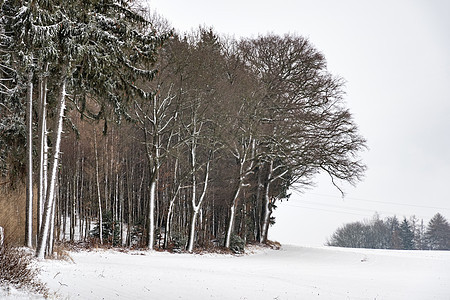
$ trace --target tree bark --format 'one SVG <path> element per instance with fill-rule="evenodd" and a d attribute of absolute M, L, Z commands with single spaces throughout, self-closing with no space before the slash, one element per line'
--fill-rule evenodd
<path fill-rule="evenodd" d="M 39 175 L 38 190 L 37 207 L 36 212 L 37 216 L 36 221 L 37 219 L 37 236 L 39 236 L 40 227 L 42 222 L 42 218 L 43 204 L 45 200 L 47 189 L 47 166 L 48 162 L 47 127 L 47 120 L 46 116 L 47 104 L 47 74 L 44 74 L 42 78 L 40 78 L 40 89 L 39 93 L 40 97 L 39 122 L 38 130 L 39 138 Z M 48 70 L 48 64 L 45 65 L 45 72 L 49 71 Z"/>
<path fill-rule="evenodd" d="M 244 186 L 244 181 L 253 168 L 255 154 L 254 152 L 256 148 L 256 140 L 250 137 L 251 142 L 246 145 L 246 143 L 242 143 L 243 147 L 241 153 L 238 151 L 234 155 L 239 161 L 240 166 L 239 171 L 238 185 L 235 191 L 230 209 L 230 219 L 229 219 L 227 232 L 225 240 L 225 247 L 230 249 L 231 237 L 233 233 L 237 207 L 239 202 L 239 196 L 241 191 Z M 251 155 L 249 167 L 245 168 L 245 164 L 249 161 L 248 158 L 251 150 Z"/>
<path fill-rule="evenodd" d="M 26 118 L 27 136 L 27 142 L 26 175 L 26 217 L 25 240 L 25 245 L 30 248 L 32 248 L 32 241 L 33 219 L 33 171 L 32 142 L 32 113 L 33 91 L 33 73 L 31 70 L 28 75 L 27 94 L 27 114 Z"/>
<path fill-rule="evenodd" d="M 94 127 L 94 140 L 95 160 L 95 167 L 96 167 L 95 171 L 97 191 L 98 207 L 98 211 L 99 217 L 98 222 L 99 230 L 99 234 L 100 244 L 103 244 L 103 225 L 102 212 L 101 195 L 100 190 L 99 173 L 98 152 L 97 140 L 96 135 L 96 131 Z"/>
<path fill-rule="evenodd" d="M 181 187 L 179 183 L 177 184 L 178 161 L 176 157 L 175 162 L 174 168 L 173 183 L 175 185 L 177 185 L 177 189 L 172 193 L 172 196 L 169 202 L 169 205 L 166 218 L 165 234 L 164 239 L 164 244 L 163 246 L 166 250 L 168 246 L 168 242 L 170 238 L 171 228 L 171 222 L 175 201 Z"/>
<path fill-rule="evenodd" d="M 150 195 L 148 211 L 149 230 L 148 235 L 148 242 L 147 247 L 150 251 L 154 249 L 154 239 L 155 223 L 154 216 L 155 212 L 156 192 L 156 178 L 152 180 L 150 186 Z"/>
<path fill-rule="evenodd" d="M 48 240 L 48 244 L 47 253 L 51 256 L 53 252 L 54 238 L 55 219 L 55 213 L 56 201 L 53 201 L 52 208 L 52 215 L 50 225 L 50 230 Z"/>
<path fill-rule="evenodd" d="M 228 227 L 225 242 L 225 246 L 226 248 L 230 248 L 231 238 L 234 228 L 234 223 L 236 214 L 236 210 L 238 203 L 238 198 L 242 187 L 242 183 L 240 179 L 238 186 L 234 194 L 233 200 L 232 204 L 230 208 L 230 218 L 228 223 Z"/>
<path fill-rule="evenodd" d="M 264 243 L 267 242 L 268 233 L 268 229 L 269 225 L 271 212 L 272 212 L 270 206 L 270 198 L 269 194 L 270 188 L 270 181 L 268 181 L 265 186 L 264 189 L 264 213 L 261 231 L 260 242 L 260 243 Z"/>
<path fill-rule="evenodd" d="M 52 212 L 52 207 L 54 199 L 57 176 L 60 151 L 61 139 L 63 128 L 63 123 L 66 95 L 66 74 L 63 74 L 60 86 L 60 92 L 57 113 L 53 135 L 54 147 L 52 157 L 51 176 L 46 199 L 44 204 L 43 221 L 40 232 L 36 252 L 36 257 L 40 259 L 44 259 L 44 254 L 46 247 Z"/>
<path fill-rule="evenodd" d="M 192 206 L 193 212 L 191 220 L 190 232 L 189 235 L 188 252 L 192 252 L 193 250 L 195 238 L 195 229 L 197 216 L 206 194 L 208 183 L 209 175 L 210 159 L 209 157 L 206 165 L 204 181 L 202 193 L 199 199 L 198 204 L 196 204 L 195 185 L 195 174 L 193 175 L 193 179 L 194 183 L 192 197 Z"/>

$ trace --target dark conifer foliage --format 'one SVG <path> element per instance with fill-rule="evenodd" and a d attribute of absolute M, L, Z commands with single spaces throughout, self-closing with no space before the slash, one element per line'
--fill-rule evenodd
<path fill-rule="evenodd" d="M 408 250 L 414 249 L 414 234 L 412 226 L 411 226 L 409 221 L 408 221 L 405 217 L 400 225 L 400 233 L 399 233 L 402 244 L 402 248 Z"/>
<path fill-rule="evenodd" d="M 94 118 L 107 120 L 109 116 L 105 113 L 108 107 L 122 117 L 130 97 L 148 97 L 151 91 L 145 92 L 135 86 L 138 80 L 151 80 L 156 72 L 153 67 L 158 49 L 167 37 L 156 33 L 147 20 L 131 8 L 128 1 L 56 1 L 3 1 L 1 9 L 2 31 L 2 77 L 2 107 L 2 137 L 1 164 L 3 173 L 12 178 L 16 172 L 19 177 L 27 176 L 27 190 L 32 191 L 33 165 L 33 131 L 38 131 L 40 151 L 34 151 L 40 157 L 39 168 L 38 227 L 39 234 L 38 245 L 38 256 L 42 257 L 49 231 L 53 235 L 53 210 L 63 123 L 64 119 L 71 125 L 70 119 L 65 118 L 66 102 L 67 97 L 73 104 L 69 108 L 76 107 L 82 112 L 86 112 L 85 98 L 96 104 Z M 10 163 L 4 149 L 14 146 L 11 136 L 26 133 L 27 148 L 26 171 L 21 173 L 13 171 L 22 169 Z M 31 247 L 32 209 L 31 200 L 27 200 L 27 245 Z M 26 128 L 19 130 L 23 125 L 23 109 L 27 106 Z M 20 162 L 24 160 L 18 155 L 11 158 Z M 47 125 L 47 118 L 54 121 L 54 126 Z M 31 199 L 33 195 L 27 193 L 27 199 Z M 46 135 L 51 131 L 51 137 Z"/>
<path fill-rule="evenodd" d="M 448 221 L 441 214 L 437 213 L 430 221 L 428 224 L 425 235 L 428 243 L 429 248 L 433 250 L 450 250 L 450 226 Z"/>

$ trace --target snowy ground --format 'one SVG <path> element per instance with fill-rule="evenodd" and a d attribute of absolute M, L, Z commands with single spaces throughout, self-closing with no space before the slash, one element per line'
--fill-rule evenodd
<path fill-rule="evenodd" d="M 252 254 L 238 257 L 227 255 L 202 255 L 174 254 L 154 252 L 135 252 L 125 253 L 110 251 L 79 252 L 70 254 L 75 262 L 55 261 L 48 260 L 40 263 L 42 270 L 41 276 L 51 290 L 62 299 L 276 299 L 280 300 L 289 299 L 450 299 L 450 251 L 400 251 L 332 248 L 305 248 L 293 246 L 285 246 L 280 250 L 259 250 Z M 19 293 L 12 291 L 8 297 L 6 291 L 0 291 L 0 298 L 13 299 L 21 298 Z"/>

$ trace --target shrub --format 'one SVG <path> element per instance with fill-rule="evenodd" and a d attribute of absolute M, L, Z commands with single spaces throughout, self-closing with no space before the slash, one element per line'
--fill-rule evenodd
<path fill-rule="evenodd" d="M 173 251 L 178 252 L 185 248 L 188 241 L 188 237 L 179 232 L 175 232 L 171 235 L 172 247 Z"/>
<path fill-rule="evenodd" d="M 230 245 L 230 250 L 231 250 L 235 253 L 239 254 L 244 253 L 245 249 L 245 240 L 240 237 L 239 235 L 234 234 L 231 236 Z"/>
<path fill-rule="evenodd" d="M 113 220 L 113 218 L 111 212 L 106 212 L 103 214 L 102 223 L 102 234 L 103 242 L 106 243 L 110 243 L 114 246 L 119 246 L 120 244 L 120 228 L 119 223 L 117 220 Z M 99 238 L 100 234 L 99 233 L 99 224 L 97 223 L 93 230 L 90 231 L 90 235 L 94 237 Z"/>
<path fill-rule="evenodd" d="M 19 289 L 24 289 L 47 296 L 48 290 L 44 284 L 37 278 L 39 271 L 33 264 L 33 259 L 32 254 L 23 249 L 9 246 L 8 244 L 0 245 L 0 285 L 11 285 Z"/>

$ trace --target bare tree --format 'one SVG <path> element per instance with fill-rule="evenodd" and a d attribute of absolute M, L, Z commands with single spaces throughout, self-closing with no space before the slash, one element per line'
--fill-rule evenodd
<path fill-rule="evenodd" d="M 265 108 L 260 121 L 264 128 L 260 144 L 260 158 L 268 165 L 268 175 L 265 181 L 264 212 L 261 241 L 266 239 L 271 206 L 276 197 L 271 199 L 268 189 L 276 181 L 282 181 L 284 186 L 288 187 L 295 183 L 299 186 L 310 184 L 313 177 L 317 172 L 323 171 L 329 174 L 333 184 L 340 190 L 337 179 L 353 183 L 360 179 L 366 167 L 357 158 L 358 152 L 365 148 L 365 140 L 360 136 L 348 110 L 343 106 L 342 95 L 343 80 L 330 74 L 327 70 L 324 56 L 313 47 L 308 40 L 298 36 L 290 35 L 281 36 L 269 35 L 253 39 L 243 40 L 240 45 L 241 55 L 248 65 L 259 77 L 265 93 L 262 100 Z"/>

